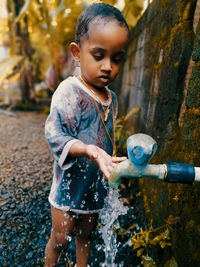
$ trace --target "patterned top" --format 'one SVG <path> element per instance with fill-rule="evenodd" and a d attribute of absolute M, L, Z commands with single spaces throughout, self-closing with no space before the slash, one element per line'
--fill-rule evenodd
<path fill-rule="evenodd" d="M 46 121 L 45 128 L 45 135 L 48 141 L 54 158 L 53 181 L 49 197 L 51 205 L 64 211 L 70 210 L 79 213 L 92 213 L 97 212 L 103 208 L 104 200 L 107 194 L 107 182 L 104 178 L 97 164 L 85 157 L 77 158 L 73 158 L 68 155 L 71 145 L 79 140 L 86 144 L 94 144 L 105 150 L 108 154 L 112 155 L 113 151 L 113 147 L 102 122 L 94 102 L 92 92 L 75 76 L 66 79 L 59 85 L 52 98 L 50 113 Z M 113 113 L 110 107 L 110 110 L 107 121 L 105 123 L 112 140 L 113 138 Z M 114 109 L 114 120 L 117 115 L 117 99 L 115 93 L 107 88 L 111 93 Z M 103 110 L 97 98 L 96 100 L 97 104 L 103 116 Z M 103 103 L 104 109 L 111 103 L 108 101 Z"/>

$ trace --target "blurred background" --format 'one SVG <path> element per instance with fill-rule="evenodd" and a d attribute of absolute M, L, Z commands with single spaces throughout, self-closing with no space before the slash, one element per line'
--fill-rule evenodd
<path fill-rule="evenodd" d="M 67 0 L 1 0 L 0 7 L 0 82 L 1 86 L 0 93 L 0 104 L 16 106 L 20 102 L 24 104 L 37 102 L 42 99 L 47 101 L 50 95 L 61 81 L 74 73 L 75 69 L 68 47 L 70 42 L 74 40 L 75 30 L 77 19 L 80 13 L 88 6 L 95 2 L 80 0 L 73 1 Z M 118 7 L 124 14 L 130 28 L 133 28 L 139 18 L 144 11 L 150 1 L 136 0 L 132 1 L 128 0 L 108 0 L 104 2 Z"/>

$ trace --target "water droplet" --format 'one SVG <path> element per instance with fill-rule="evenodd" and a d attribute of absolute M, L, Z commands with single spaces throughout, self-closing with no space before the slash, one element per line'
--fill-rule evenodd
<path fill-rule="evenodd" d="M 69 218 L 69 214 L 68 213 L 64 213 L 64 217 L 68 219 Z"/>
<path fill-rule="evenodd" d="M 98 195 L 99 195 L 97 191 L 94 196 L 95 201 L 97 202 L 98 200 Z"/>
<path fill-rule="evenodd" d="M 68 222 L 64 221 L 60 224 L 63 226 L 67 225 L 67 223 Z"/>
<path fill-rule="evenodd" d="M 65 239 L 70 242 L 71 242 L 72 238 L 71 236 L 67 235 L 66 234 Z"/>

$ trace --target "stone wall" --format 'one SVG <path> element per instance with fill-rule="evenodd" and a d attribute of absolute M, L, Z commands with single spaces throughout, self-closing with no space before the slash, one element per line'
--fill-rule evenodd
<path fill-rule="evenodd" d="M 138 115 L 134 117 L 130 123 L 134 125 L 135 132 L 143 132 L 152 136 L 158 143 L 158 150 L 153 160 L 154 163 L 162 163 L 172 161 L 190 163 L 196 166 L 200 166 L 200 53 L 200 24 L 199 20 L 200 0 L 154 0 L 131 33 L 128 55 L 116 84 L 122 84 L 118 89 L 120 113 L 124 114 L 136 106 L 141 107 Z M 147 178 L 136 181 L 139 193 L 136 202 L 148 229 L 149 223 L 153 219 L 153 228 L 164 224 L 169 216 L 179 217 L 179 221 L 174 227 L 174 231 L 170 232 L 172 246 L 162 249 L 152 250 L 152 255 L 158 266 L 162 266 L 172 257 L 179 266 L 200 266 L 200 203 L 199 199 L 200 191 L 200 183 L 196 182 L 192 185 L 174 184 L 166 184 L 162 181 Z"/>

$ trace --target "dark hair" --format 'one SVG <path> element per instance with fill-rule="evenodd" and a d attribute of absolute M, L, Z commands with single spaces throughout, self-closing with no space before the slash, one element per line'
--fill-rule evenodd
<path fill-rule="evenodd" d="M 102 19 L 106 19 L 106 22 L 113 21 L 111 20 L 116 20 L 121 26 L 125 26 L 127 29 L 127 31 L 129 31 L 127 23 L 124 17 L 120 11 L 116 8 L 110 5 L 102 3 L 98 3 L 92 5 L 83 11 L 79 16 L 77 25 L 76 32 L 75 42 L 79 44 L 80 44 L 81 38 L 87 34 L 89 29 L 89 24 L 94 20 L 98 18 Z"/>

